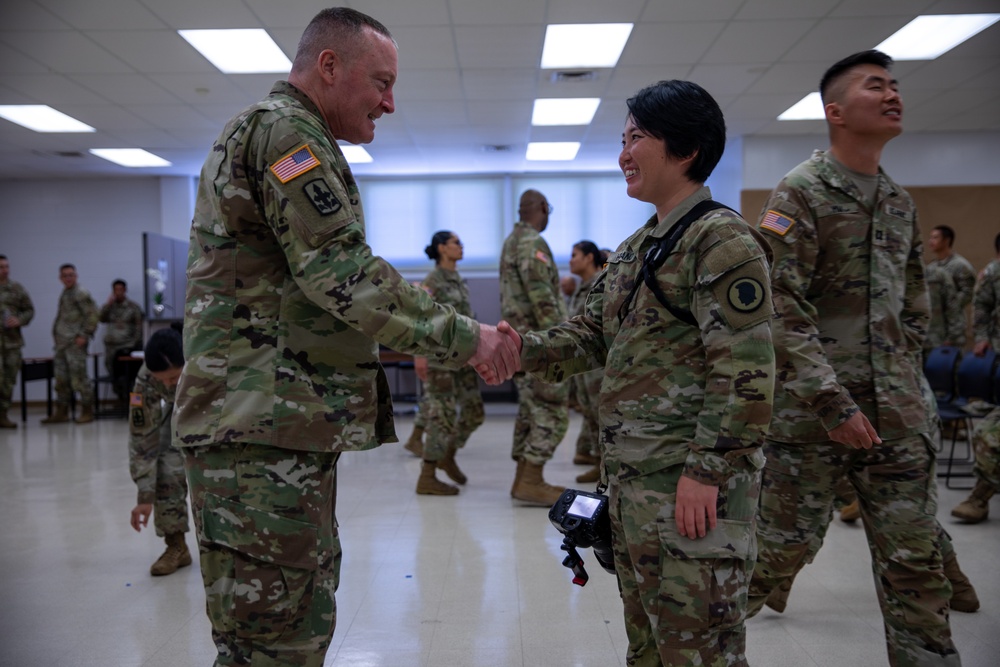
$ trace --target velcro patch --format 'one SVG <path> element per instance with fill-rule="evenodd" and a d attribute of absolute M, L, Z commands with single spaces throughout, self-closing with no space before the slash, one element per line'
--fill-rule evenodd
<path fill-rule="evenodd" d="M 322 216 L 330 215 L 338 212 L 344 207 L 335 195 L 332 190 L 323 178 L 319 178 L 311 181 L 306 184 L 303 189 L 306 196 L 313 205 Z"/>
<path fill-rule="evenodd" d="M 320 165 L 320 162 L 313 153 L 308 145 L 304 144 L 282 159 L 270 166 L 270 170 L 278 179 L 283 184 L 303 174 Z"/>
<path fill-rule="evenodd" d="M 771 209 L 765 215 L 760 222 L 759 228 L 769 230 L 783 237 L 791 228 L 795 224 L 795 220 L 783 214 Z"/>

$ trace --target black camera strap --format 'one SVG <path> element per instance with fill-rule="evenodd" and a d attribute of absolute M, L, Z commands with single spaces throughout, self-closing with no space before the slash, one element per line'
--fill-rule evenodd
<path fill-rule="evenodd" d="M 619 322 L 623 321 L 629 310 L 637 292 L 641 285 L 646 284 L 660 304 L 676 318 L 692 326 L 697 326 L 697 322 L 692 313 L 670 303 L 656 278 L 656 274 L 683 235 L 693 222 L 712 210 L 723 208 L 733 210 L 723 204 L 710 199 L 701 201 L 671 227 L 663 238 L 646 251 L 638 277 L 618 312 Z"/>

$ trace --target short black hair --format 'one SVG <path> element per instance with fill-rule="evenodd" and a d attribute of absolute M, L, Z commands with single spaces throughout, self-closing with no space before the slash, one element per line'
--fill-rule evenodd
<path fill-rule="evenodd" d="M 451 231 L 444 230 L 440 230 L 433 235 L 430 243 L 424 250 L 428 257 L 437 263 L 440 259 L 440 253 L 438 250 L 438 245 L 443 244 L 447 244 L 454 235 Z"/>
<path fill-rule="evenodd" d="M 949 247 L 953 246 L 954 242 L 956 236 L 954 230 L 950 226 L 941 224 L 943 225 L 938 225 L 932 228 L 932 231 L 939 231 L 942 237 L 948 241 Z"/>
<path fill-rule="evenodd" d="M 581 254 L 585 256 L 590 255 L 593 257 L 593 263 L 596 268 L 600 268 L 603 266 L 604 262 L 603 254 L 596 244 L 589 240 L 582 240 L 574 244 L 573 248 L 579 250 Z"/>
<path fill-rule="evenodd" d="M 59 268 L 60 274 L 63 270 L 67 269 L 71 269 L 75 271 L 76 271 L 76 266 L 70 263 L 63 263 Z"/>
<path fill-rule="evenodd" d="M 889 55 L 875 49 L 871 49 L 847 56 L 827 69 L 819 82 L 819 90 L 823 103 L 827 104 L 827 94 L 832 84 L 849 71 L 860 65 L 870 64 L 878 66 L 890 71 L 894 61 Z"/>
<path fill-rule="evenodd" d="M 147 343 L 144 350 L 144 363 L 151 372 L 160 372 L 183 367 L 185 362 L 182 345 L 182 336 L 173 326 L 155 331 Z"/>
<path fill-rule="evenodd" d="M 724 116 L 717 103 L 708 92 L 696 83 L 678 80 L 665 80 L 644 88 L 626 101 L 629 113 L 638 128 L 648 134 L 665 142 L 667 154 L 679 159 L 696 155 L 686 173 L 687 178 L 696 183 L 703 183 L 708 179 L 724 152 L 726 137 Z"/>
<path fill-rule="evenodd" d="M 127 290 L 127 284 L 125 280 L 121 279 L 117 279 L 113 281 L 112 286 L 113 288 L 118 285 L 120 285 Z"/>

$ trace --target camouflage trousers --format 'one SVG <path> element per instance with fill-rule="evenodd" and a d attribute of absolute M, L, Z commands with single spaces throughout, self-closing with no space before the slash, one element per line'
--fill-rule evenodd
<path fill-rule="evenodd" d="M 747 592 L 756 554 L 755 521 L 762 474 L 758 465 L 744 457 L 724 488 L 719 491 L 717 527 L 702 538 L 693 540 L 679 535 L 675 523 L 674 512 L 677 483 L 684 465 L 624 481 L 610 480 L 610 509 L 616 568 L 624 610 L 624 619 L 629 641 L 626 663 L 629 667 L 691 666 L 718 667 L 747 665 L 745 654 L 745 627 Z"/>
<path fill-rule="evenodd" d="M 69 345 L 55 349 L 53 364 L 53 369 L 55 380 L 55 389 L 58 404 L 67 405 L 73 392 L 79 392 L 81 404 L 85 406 L 93 405 L 94 401 L 93 386 L 87 371 L 87 350 L 74 344 Z"/>
<path fill-rule="evenodd" d="M 603 376 L 603 370 L 597 370 L 573 376 L 567 381 L 573 385 L 575 393 L 583 418 L 582 426 L 576 444 L 576 454 L 600 455 L 599 439 L 600 435 L 599 420 L 599 405 L 600 389 Z"/>
<path fill-rule="evenodd" d="M 515 421 L 512 452 L 512 458 L 516 461 L 524 460 L 534 465 L 543 465 L 551 459 L 556 449 L 568 430 L 568 383 L 553 384 L 544 382 L 528 374 L 520 374 L 513 378 L 518 394 L 518 411 Z"/>
<path fill-rule="evenodd" d="M 218 651 L 216 666 L 249 665 L 256 667 L 322 667 L 336 622 L 335 592 L 339 582 L 341 551 L 335 515 L 337 454 L 295 451 L 257 445 L 231 444 L 183 449 L 199 543 L 201 567 L 213 637 Z"/>
<path fill-rule="evenodd" d="M 162 537 L 171 534 L 189 532 L 187 497 L 188 488 L 184 463 L 184 455 L 172 443 L 172 433 L 171 422 L 168 418 L 164 423 L 159 432 L 160 441 L 155 468 L 155 498 L 153 504 L 153 516 L 156 535 Z"/>
<path fill-rule="evenodd" d="M 881 443 L 868 450 L 857 450 L 833 442 L 798 446 L 768 441 L 757 534 L 760 552 L 750 587 L 748 611 L 751 616 L 759 612 L 770 592 L 792 578 L 817 551 L 830 518 L 837 481 L 846 474 L 856 490 L 863 523 L 872 556 L 872 569 L 883 615 L 890 666 L 911 667 L 930 665 L 960 665 L 960 660 L 951 638 L 948 613 L 951 586 L 943 571 L 942 549 L 952 548 L 936 520 L 937 498 L 932 439 L 919 435 Z"/>
<path fill-rule="evenodd" d="M 1000 491 L 1000 407 L 997 407 L 983 417 L 975 427 L 972 438 L 975 454 L 975 461 L 974 472 L 977 477 L 993 487 L 995 491 Z"/>
<path fill-rule="evenodd" d="M 11 348 L 3 347 L 0 351 L 0 415 L 8 411 L 11 404 L 11 399 L 17 376 L 20 371 L 22 363 L 22 351 L 20 347 L 15 347 Z"/>
<path fill-rule="evenodd" d="M 429 370 L 424 404 L 427 416 L 426 436 L 422 458 L 427 461 L 439 461 L 451 450 L 463 447 L 471 435 L 485 420 L 485 413 L 477 375 L 474 369 L 467 366 L 455 371 L 434 369 Z"/>

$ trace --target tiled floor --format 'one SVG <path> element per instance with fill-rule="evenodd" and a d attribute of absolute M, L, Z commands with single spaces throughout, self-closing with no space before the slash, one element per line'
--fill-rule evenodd
<path fill-rule="evenodd" d="M 581 667 L 623 665 L 626 643 L 616 583 L 586 555 L 592 579 L 584 589 L 571 584 L 569 571 L 561 567 L 560 535 L 549 525 L 545 509 L 516 506 L 507 496 L 515 467 L 509 459 L 511 406 L 488 405 L 489 419 L 458 458 L 470 481 L 458 497 L 417 497 L 413 492 L 419 463 L 397 444 L 341 457 L 338 511 L 345 551 L 337 627 L 326 665 L 340 667 Z M 133 533 L 127 522 L 136 495 L 128 473 L 125 420 L 103 420 L 87 425 L 40 426 L 41 411 L 33 411 L 26 426 L 0 434 L 0 665 L 14 667 L 170 667 L 210 665 L 214 656 L 197 567 L 153 579 L 147 569 L 163 548 L 152 532 Z M 752 665 L 775 667 L 888 665 L 863 530 L 835 521 L 819 558 L 798 577 L 785 615 L 766 610 L 748 624 L 748 656 Z M 953 614 L 952 629 L 966 667 L 992 667 L 1000 663 L 1000 507 L 994 499 L 994 519 L 974 527 L 954 524 L 947 513 L 966 493 L 941 488 L 939 515 L 952 535 L 963 566 L 975 584 L 985 607 L 976 615 Z M 583 469 L 570 463 L 579 420 L 574 417 L 569 435 L 546 470 L 548 480 L 569 485 Z M 398 419 L 401 436 L 409 435 L 410 419 Z"/>

